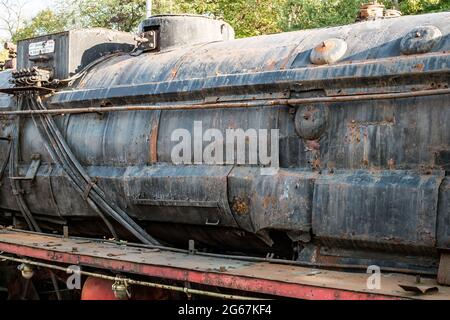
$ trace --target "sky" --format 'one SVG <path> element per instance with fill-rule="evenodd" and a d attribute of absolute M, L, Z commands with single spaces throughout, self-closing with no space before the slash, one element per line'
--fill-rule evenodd
<path fill-rule="evenodd" d="M 53 0 L 26 0 L 27 4 L 25 8 L 24 8 L 26 16 L 30 18 L 32 17 L 41 10 L 49 7 L 53 4 Z"/>
<path fill-rule="evenodd" d="M 52 1 L 50 0 L 31 0 L 27 6 L 25 7 L 25 11 L 28 17 L 31 17 L 38 12 L 43 9 L 51 6 L 52 5 Z"/>
<path fill-rule="evenodd" d="M 46 8 L 51 7 L 53 1 L 51 0 L 26 0 L 27 4 L 24 8 L 24 12 L 25 16 L 29 19 L 36 15 L 39 11 Z M 1 30 L 0 31 L 0 38 L 5 39 L 8 35 L 8 34 Z"/>

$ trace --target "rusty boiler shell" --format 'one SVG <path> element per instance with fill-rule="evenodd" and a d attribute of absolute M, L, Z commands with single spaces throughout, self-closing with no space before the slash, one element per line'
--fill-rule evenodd
<path fill-rule="evenodd" d="M 344 40 L 336 38 L 332 38 L 322 42 L 321 44 L 314 48 L 311 52 L 310 59 L 313 64 L 320 65 L 330 64 L 335 63 L 339 61 L 343 58 L 346 53 L 348 48 L 347 44 Z"/>

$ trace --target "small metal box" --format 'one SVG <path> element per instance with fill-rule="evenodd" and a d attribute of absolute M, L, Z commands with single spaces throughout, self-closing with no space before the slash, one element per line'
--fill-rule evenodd
<path fill-rule="evenodd" d="M 135 37 L 133 34 L 97 28 L 98 29 L 84 29 L 68 31 L 19 41 L 18 46 L 17 69 L 23 69 L 35 67 L 52 71 L 52 79 L 65 79 L 80 71 L 89 64 L 102 56 L 115 52 L 131 52 L 135 46 Z"/>

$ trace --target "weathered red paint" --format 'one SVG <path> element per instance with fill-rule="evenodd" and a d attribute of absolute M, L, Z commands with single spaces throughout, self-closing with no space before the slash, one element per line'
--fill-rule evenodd
<path fill-rule="evenodd" d="M 88 277 L 83 286 L 81 297 L 81 300 L 86 301 L 114 301 L 118 300 L 115 296 L 112 289 L 114 282 L 106 279 L 101 279 L 92 277 Z M 129 300 L 159 301 L 165 300 L 169 300 L 171 297 L 171 293 L 165 290 L 156 288 L 151 288 L 140 286 L 130 286 L 129 289 L 130 295 Z"/>
<path fill-rule="evenodd" d="M 4 243 L 0 242 L 0 251 L 2 251 L 26 257 L 67 264 L 72 264 L 136 274 L 160 278 L 220 287 L 276 296 L 290 298 L 310 300 L 396 300 L 401 298 L 390 296 L 375 294 L 358 292 L 300 284 L 288 283 L 264 279 L 257 279 L 234 275 L 194 271 L 166 266 L 159 266 L 145 265 L 134 262 L 121 261 L 113 258 L 109 259 L 87 256 L 73 253 L 64 253 L 41 249 L 25 247 L 20 245 Z"/>
<path fill-rule="evenodd" d="M 112 301 L 117 300 L 112 290 L 113 283 L 108 280 L 89 277 L 85 282 L 83 287 L 81 296 L 81 300 L 86 301 Z"/>

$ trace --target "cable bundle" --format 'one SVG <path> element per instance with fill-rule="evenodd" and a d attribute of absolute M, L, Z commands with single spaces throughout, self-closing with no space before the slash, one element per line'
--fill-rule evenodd
<path fill-rule="evenodd" d="M 62 167 L 75 188 L 86 200 L 90 207 L 104 220 L 111 232 L 116 237 L 114 230 L 104 214 L 112 218 L 145 244 L 158 245 L 158 241 L 152 237 L 142 228 L 131 219 L 127 213 L 126 213 L 113 202 L 107 199 L 106 194 L 95 184 L 74 155 L 70 148 L 63 137 L 52 116 L 44 114 L 33 115 L 33 120 L 41 135 L 46 144 L 47 149 L 55 163 Z M 47 109 L 39 96 L 34 95 L 26 100 L 26 103 L 31 110 L 47 110 Z M 85 194 L 88 189 L 89 193 Z"/>

